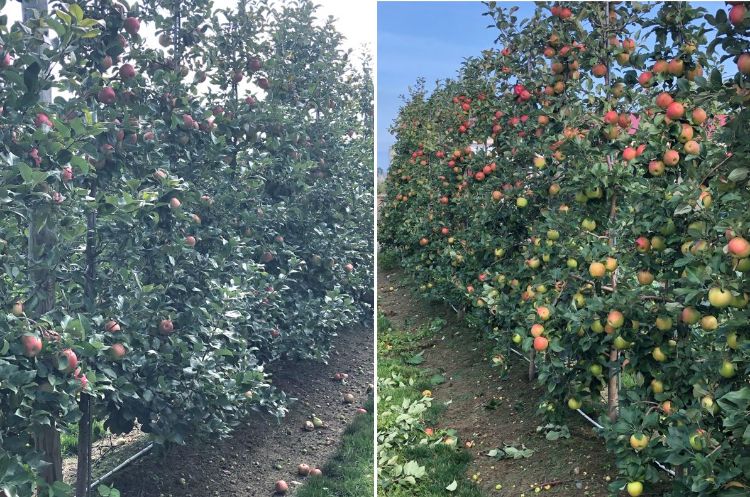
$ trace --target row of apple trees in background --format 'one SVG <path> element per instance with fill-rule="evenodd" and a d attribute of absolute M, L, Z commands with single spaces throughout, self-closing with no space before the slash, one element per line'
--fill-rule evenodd
<path fill-rule="evenodd" d="M 396 253 L 426 296 L 467 308 L 467 319 L 496 340 L 495 363 L 505 364 L 509 346 L 521 347 L 532 357 L 536 378 L 546 388 L 539 408 L 551 417 L 579 407 L 600 414 L 607 445 L 616 458 L 619 475 L 609 489 L 635 496 L 660 479 L 673 495 L 746 495 L 750 490 L 750 328 L 748 324 L 750 229 L 748 180 L 750 71 L 750 17 L 743 2 L 709 12 L 686 3 L 642 4 L 636 3 L 540 4 L 530 20 L 489 1 L 488 12 L 499 32 L 498 47 L 466 61 L 457 79 L 445 81 L 429 94 L 421 84 L 415 87 L 392 128 L 397 138 L 386 186 L 387 192 L 379 239 L 385 250 Z M 675 471 L 674 479 L 656 467 L 657 460 Z"/>
<path fill-rule="evenodd" d="M 67 495 L 71 489 L 59 481 L 54 442 L 60 431 L 80 419 L 79 399 L 90 398 L 95 418 L 104 419 L 110 431 L 123 434 L 137 426 L 160 443 L 181 443 L 191 432 L 225 434 L 252 409 L 284 414 L 285 394 L 273 388 L 264 366 L 279 358 L 324 358 L 336 333 L 370 318 L 372 294 L 372 83 L 367 62 L 352 61 L 331 21 L 321 20 L 312 3 L 301 0 L 273 6 L 264 1 L 241 2 L 238 9 L 216 10 L 210 0 L 128 3 L 117 0 L 50 1 L 49 11 L 28 11 L 28 20 L 10 25 L 5 15 L 0 26 L 0 127 L 3 163 L 0 173 L 0 297 L 6 308 L 0 321 L 0 489 L 10 496 Z"/>

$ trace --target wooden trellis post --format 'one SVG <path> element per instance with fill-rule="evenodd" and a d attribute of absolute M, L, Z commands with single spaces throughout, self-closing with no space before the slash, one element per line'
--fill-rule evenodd
<path fill-rule="evenodd" d="M 617 420 L 618 412 L 620 375 L 618 363 L 619 359 L 619 351 L 613 346 L 610 352 L 609 360 L 610 362 L 608 388 L 608 412 L 609 418 L 613 421 Z M 613 192 L 611 200 L 608 231 L 608 245 L 611 247 L 615 246 L 615 238 L 612 232 L 612 225 L 616 217 L 617 203 L 617 195 Z M 604 5 L 604 23 L 605 27 L 609 28 L 610 20 L 610 2 L 606 1 Z M 605 84 L 609 92 L 610 82 L 610 60 L 606 59 Z M 612 293 L 616 292 L 617 286 L 617 271 L 615 270 L 612 275 L 611 283 Z M 607 159 L 609 171 L 613 169 L 613 162 L 610 156 Z M 608 42 L 608 35 L 605 39 L 605 47 Z"/>

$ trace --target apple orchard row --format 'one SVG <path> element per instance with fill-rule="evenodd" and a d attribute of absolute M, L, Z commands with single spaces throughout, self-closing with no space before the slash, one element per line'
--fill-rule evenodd
<path fill-rule="evenodd" d="M 510 347 L 522 348 L 531 357 L 536 380 L 544 386 L 539 411 L 558 420 L 569 409 L 582 408 L 600 418 L 604 439 L 615 460 L 618 474 L 609 491 L 637 496 L 654 485 L 672 495 L 737 496 L 750 492 L 750 336 L 747 319 L 750 294 L 750 219 L 748 215 L 748 102 L 750 98 L 750 22 L 744 2 L 700 8 L 687 3 L 542 3 L 524 23 L 511 8 L 490 1 L 487 12 L 495 22 L 499 46 L 467 60 L 456 78 L 445 81 L 429 94 L 422 83 L 415 86 L 392 127 L 397 139 L 386 185 L 387 193 L 379 233 L 383 250 L 396 253 L 425 296 L 467 309 L 466 321 L 484 331 L 496 346 L 487 352 L 498 366 L 507 366 Z M 676 473 L 672 478 L 653 463 L 660 461 Z"/>
<path fill-rule="evenodd" d="M 372 310 L 372 88 L 367 61 L 357 64 L 340 48 L 341 36 L 330 23 L 313 26 L 315 8 L 307 1 L 270 8 L 263 2 L 248 2 L 238 9 L 214 10 L 208 0 L 182 0 L 165 9 L 150 1 L 131 8 L 111 0 L 56 1 L 49 13 L 31 13 L 29 21 L 5 25 L 0 33 L 0 128 L 4 166 L 0 175 L 0 233 L 3 271 L 0 295 L 6 306 L 0 337 L 0 495 L 70 495 L 73 489 L 61 482 L 59 435 L 79 421 L 84 400 L 112 433 L 126 433 L 138 427 L 160 444 L 180 443 L 196 431 L 224 436 L 252 410 L 285 413 L 286 394 L 274 388 L 265 367 L 279 358 L 325 358 L 334 335 L 367 319 Z M 155 41 L 143 37 L 146 24 L 157 33 Z M 41 31 L 49 32 L 49 44 L 42 44 Z"/>

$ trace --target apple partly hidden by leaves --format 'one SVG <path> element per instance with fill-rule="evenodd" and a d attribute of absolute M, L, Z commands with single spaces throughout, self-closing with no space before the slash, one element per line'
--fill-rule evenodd
<path fill-rule="evenodd" d="M 159 324 L 159 330 L 162 335 L 167 335 L 171 334 L 174 330 L 174 326 L 173 322 L 169 319 L 162 319 Z"/>
<path fill-rule="evenodd" d="M 649 442 L 649 437 L 641 433 L 635 433 L 630 436 L 629 442 L 631 447 L 636 451 L 640 451 L 644 449 L 648 446 Z"/>
<path fill-rule="evenodd" d="M 120 77 L 124 80 L 129 80 L 135 77 L 136 73 L 135 69 L 133 65 L 128 63 L 124 63 L 119 70 Z"/>
<path fill-rule="evenodd" d="M 121 359 L 126 355 L 127 351 L 126 347 L 121 343 L 114 343 L 110 348 L 113 357 L 117 360 Z"/>
<path fill-rule="evenodd" d="M 34 357 L 40 353 L 43 347 L 43 343 L 40 337 L 33 335 L 24 335 L 21 337 L 21 341 L 24 351 L 24 355 L 29 358 Z"/>
<path fill-rule="evenodd" d="M 720 308 L 725 308 L 729 306 L 732 302 L 733 295 L 731 291 L 723 289 L 719 287 L 713 287 L 709 289 L 708 295 L 708 299 L 710 303 L 713 307 Z"/>
<path fill-rule="evenodd" d="M 117 99 L 117 96 L 114 89 L 111 87 L 103 87 L 99 92 L 97 97 L 100 102 L 106 105 L 110 105 L 115 103 Z"/>
<path fill-rule="evenodd" d="M 24 306 L 23 302 L 19 301 L 15 302 L 12 308 L 12 314 L 17 317 L 20 317 L 24 315 Z"/>
<path fill-rule="evenodd" d="M 74 372 L 78 365 L 78 359 L 75 353 L 72 349 L 68 348 L 63 350 L 60 354 L 60 361 L 58 367 L 61 371 L 68 373 Z"/>

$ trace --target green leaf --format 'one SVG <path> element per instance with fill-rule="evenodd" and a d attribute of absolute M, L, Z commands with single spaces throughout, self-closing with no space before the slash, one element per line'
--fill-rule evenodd
<path fill-rule="evenodd" d="M 77 22 L 81 22 L 84 18 L 84 14 L 82 9 L 81 8 L 78 4 L 72 4 L 69 6 L 69 10 L 74 17 L 76 18 Z"/>
<path fill-rule="evenodd" d="M 24 72 L 24 83 L 29 93 L 37 91 L 38 85 L 38 76 L 40 72 L 41 68 L 40 64 L 35 61 L 26 68 Z"/>
<path fill-rule="evenodd" d="M 60 38 L 64 37 L 67 32 L 66 27 L 55 19 L 51 18 L 46 18 L 46 23 L 53 29 Z"/>
<path fill-rule="evenodd" d="M 717 86 L 717 87 L 722 85 L 723 83 L 723 79 L 720 71 L 716 68 L 715 68 L 711 71 L 710 80 L 712 85 Z"/>
<path fill-rule="evenodd" d="M 24 163 L 18 163 L 19 171 L 21 176 L 25 183 L 30 183 L 32 187 L 33 187 L 45 181 L 48 175 L 46 172 L 34 170 L 28 165 Z"/>
<path fill-rule="evenodd" d="M 436 374 L 431 377 L 429 381 L 431 385 L 439 385 L 445 382 L 446 381 L 444 375 L 440 374 Z"/>
<path fill-rule="evenodd" d="M 55 15 L 63 21 L 66 25 L 70 25 L 72 21 L 72 17 L 68 14 L 65 12 L 58 9 L 58 10 L 55 11 Z"/>
<path fill-rule="evenodd" d="M 406 363 L 412 365 L 419 365 L 423 363 L 424 361 L 423 352 L 419 352 L 419 353 L 405 360 Z"/>
<path fill-rule="evenodd" d="M 750 169 L 744 167 L 742 168 L 737 168 L 731 171 L 728 176 L 728 181 L 733 182 L 741 181 L 746 179 L 750 170 Z"/>

